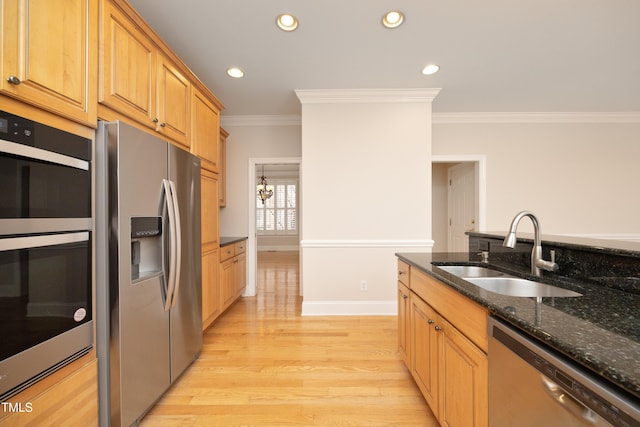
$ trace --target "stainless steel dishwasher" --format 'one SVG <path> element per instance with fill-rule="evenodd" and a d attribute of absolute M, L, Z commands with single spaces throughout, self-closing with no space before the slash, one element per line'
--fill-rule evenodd
<path fill-rule="evenodd" d="M 530 427 L 611 426 L 640 426 L 640 406 L 637 399 L 619 390 L 575 363 L 555 354 L 539 342 L 496 318 L 490 317 L 488 325 L 489 333 L 489 426 L 494 427 Z"/>

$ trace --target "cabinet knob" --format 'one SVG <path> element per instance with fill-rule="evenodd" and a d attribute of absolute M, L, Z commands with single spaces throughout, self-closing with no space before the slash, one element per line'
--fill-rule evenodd
<path fill-rule="evenodd" d="M 406 298 L 407 300 L 408 296 L 403 294 L 402 296 L 405 300 Z"/>
<path fill-rule="evenodd" d="M 8 82 L 13 85 L 20 85 L 21 81 L 17 76 L 10 75 L 7 79 Z"/>
<path fill-rule="evenodd" d="M 428 319 L 428 324 L 433 324 L 435 321 L 431 319 Z"/>
<path fill-rule="evenodd" d="M 443 329 L 439 326 L 437 325 L 434 327 L 435 331 L 440 331 Z"/>
<path fill-rule="evenodd" d="M 158 118 L 154 118 L 153 121 L 153 123 L 158 123 L 159 119 L 158 121 Z"/>
<path fill-rule="evenodd" d="M 164 122 L 160 124 L 161 127 L 165 127 L 166 125 L 166 123 Z"/>

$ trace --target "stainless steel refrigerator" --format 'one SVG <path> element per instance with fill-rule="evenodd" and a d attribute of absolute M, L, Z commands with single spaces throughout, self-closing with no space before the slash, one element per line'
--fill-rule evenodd
<path fill-rule="evenodd" d="M 198 356 L 202 345 L 200 199 L 200 160 L 186 151 L 122 122 L 100 122 L 96 138 L 96 328 L 99 371 L 100 426 L 129 426 L 138 422 L 169 387 Z"/>

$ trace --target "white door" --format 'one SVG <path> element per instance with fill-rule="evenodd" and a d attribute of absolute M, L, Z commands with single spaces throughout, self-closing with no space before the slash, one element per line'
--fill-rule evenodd
<path fill-rule="evenodd" d="M 477 212 L 475 173 L 475 163 L 471 162 L 466 162 L 453 166 L 448 169 L 448 180 L 449 184 L 448 197 L 449 205 L 448 250 L 451 252 L 468 252 L 468 237 L 464 232 L 476 230 Z"/>

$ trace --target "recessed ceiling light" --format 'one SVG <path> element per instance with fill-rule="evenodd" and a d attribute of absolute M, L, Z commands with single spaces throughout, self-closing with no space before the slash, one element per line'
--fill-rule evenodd
<path fill-rule="evenodd" d="M 383 16 L 382 20 L 382 24 L 387 28 L 395 28 L 401 25 L 405 16 L 399 11 L 389 11 Z"/>
<path fill-rule="evenodd" d="M 427 75 L 432 75 L 438 72 L 440 68 L 438 65 L 433 64 L 429 64 L 422 69 L 422 74 Z"/>
<path fill-rule="evenodd" d="M 229 67 L 226 72 L 229 76 L 238 79 L 243 77 L 244 75 L 244 73 L 240 68 L 236 67 Z"/>
<path fill-rule="evenodd" d="M 284 31 L 289 31 L 287 32 L 294 31 L 298 26 L 298 22 L 297 18 L 293 15 L 289 14 L 282 14 L 277 17 L 276 22 L 278 27 Z"/>

